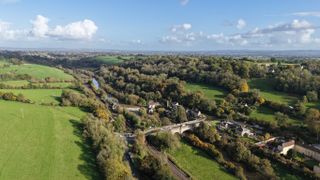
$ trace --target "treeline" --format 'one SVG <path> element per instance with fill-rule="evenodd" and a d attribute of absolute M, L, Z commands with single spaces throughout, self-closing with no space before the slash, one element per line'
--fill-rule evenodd
<path fill-rule="evenodd" d="M 9 85 L 4 83 L 0 83 L 0 89 L 60 89 L 64 88 L 58 85 L 53 85 L 49 83 L 38 84 L 30 83 L 24 85 L 20 85 L 14 86 L 16 85 Z M 74 85 L 70 85 L 69 88 L 75 87 Z"/>
<path fill-rule="evenodd" d="M 111 114 L 107 108 L 104 104 L 97 101 L 93 98 L 89 98 L 85 95 L 80 93 L 73 90 L 72 90 L 64 89 L 61 96 L 61 105 L 64 106 L 73 106 L 85 108 L 88 112 L 92 112 L 95 116 L 106 121 L 109 121 L 110 115 Z"/>
<path fill-rule="evenodd" d="M 10 92 L 0 92 L 0 99 L 6 100 L 9 101 L 15 101 L 25 103 L 33 103 L 30 99 L 24 98 L 26 97 L 22 94 L 15 95 L 14 93 Z"/>
<path fill-rule="evenodd" d="M 318 95 L 320 91 L 320 75 L 316 74 L 312 74 L 308 69 L 303 69 L 299 67 L 300 68 L 290 68 L 285 70 L 281 72 L 275 77 L 276 83 L 276 89 L 281 91 L 303 95 L 308 95 L 308 97 L 307 97 L 309 101 L 317 101 L 318 99 Z"/>
<path fill-rule="evenodd" d="M 148 150 L 148 148 L 146 144 L 145 136 L 141 132 L 137 132 L 135 140 L 132 149 L 132 156 L 134 163 L 135 167 L 137 168 L 142 179 L 166 180 L 173 180 L 175 179 L 172 174 L 168 165 L 167 162 L 159 157 L 153 156 Z"/>
<path fill-rule="evenodd" d="M 152 75 L 158 74 L 158 75 L 162 74 L 166 75 L 170 77 L 177 77 L 181 79 L 189 82 L 193 82 L 209 84 L 213 85 L 220 86 L 230 91 L 237 89 L 241 89 L 242 84 L 245 79 L 257 77 L 262 77 L 266 76 L 267 70 L 266 66 L 261 66 L 257 64 L 244 61 L 235 60 L 227 58 L 206 57 L 196 58 L 163 57 L 159 59 L 151 59 L 139 61 L 128 62 L 121 66 L 129 68 L 138 69 L 142 73 Z"/>
<path fill-rule="evenodd" d="M 125 143 L 121 137 L 116 135 L 113 131 L 113 127 L 110 123 L 111 114 L 106 106 L 95 98 L 95 94 L 89 89 L 87 87 L 80 84 L 78 84 L 76 89 L 82 93 L 80 93 L 74 90 L 63 90 L 61 97 L 61 105 L 66 106 L 74 106 L 82 108 L 86 111 L 90 113 L 85 117 L 83 119 L 84 128 L 83 132 L 84 138 L 92 141 L 93 148 L 96 153 L 96 160 L 105 179 L 117 180 L 120 179 L 132 179 L 131 171 L 129 165 L 126 163 L 124 158 L 126 149 L 125 148 Z"/>
<path fill-rule="evenodd" d="M 23 74 L 7 73 L 3 73 L 1 74 L 0 75 L 0 79 L 1 81 L 16 80 L 31 80 L 32 78 L 33 77 L 27 74 Z"/>
<path fill-rule="evenodd" d="M 111 129 L 106 123 L 106 122 L 102 120 L 91 115 L 89 115 L 83 119 L 83 121 L 85 126 L 84 135 L 92 140 L 94 148 L 97 152 L 97 161 L 104 175 L 105 179 L 115 180 L 122 179 L 129 179 L 132 177 L 130 169 L 128 164 L 124 161 L 125 147 L 123 139 L 113 133 Z"/>

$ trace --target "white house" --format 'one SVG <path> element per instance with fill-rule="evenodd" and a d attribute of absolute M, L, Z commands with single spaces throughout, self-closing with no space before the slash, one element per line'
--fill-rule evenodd
<path fill-rule="evenodd" d="M 287 155 L 287 154 L 290 149 L 294 149 L 295 147 L 295 142 L 294 140 L 290 140 L 292 141 L 285 142 L 280 145 L 279 144 L 277 148 L 280 153 L 280 154 Z"/>

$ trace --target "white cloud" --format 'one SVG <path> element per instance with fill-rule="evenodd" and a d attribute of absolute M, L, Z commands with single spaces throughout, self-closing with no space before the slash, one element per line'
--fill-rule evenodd
<path fill-rule="evenodd" d="M 31 34 L 35 37 L 39 38 L 43 38 L 46 37 L 49 30 L 49 26 L 48 25 L 49 19 L 41 15 L 37 15 L 36 19 L 32 21 L 31 20 L 32 28 Z"/>
<path fill-rule="evenodd" d="M 171 30 L 172 32 L 185 31 L 190 30 L 192 27 L 192 25 L 188 23 L 183 23 L 185 24 L 177 25 L 172 26 Z"/>
<path fill-rule="evenodd" d="M 58 25 L 54 28 L 50 28 L 48 24 L 49 20 L 48 18 L 41 15 L 38 15 L 35 20 L 31 21 L 32 25 L 32 28 L 31 33 L 33 37 L 40 38 L 52 37 L 63 40 L 63 39 L 80 40 L 87 40 L 91 39 L 98 29 L 98 28 L 93 21 L 86 19 L 82 21 L 73 22 L 64 26 L 60 25 Z"/>
<path fill-rule="evenodd" d="M 242 28 L 246 27 L 247 24 L 245 20 L 241 19 L 240 18 L 237 22 L 236 28 L 237 27 L 239 29 L 244 29 Z"/>
<path fill-rule="evenodd" d="M 71 23 L 64 26 L 59 25 L 54 28 L 54 29 L 49 31 L 48 34 L 50 36 L 55 37 L 59 39 L 64 39 L 87 40 L 91 39 L 98 29 L 98 28 L 93 21 L 86 19 L 85 20 Z"/>
<path fill-rule="evenodd" d="M 162 36 L 161 42 L 168 43 L 180 43 L 183 41 L 176 36 L 172 35 L 168 35 L 163 37 Z"/>
<path fill-rule="evenodd" d="M 0 21 L 0 39 L 5 40 L 16 40 L 19 36 L 24 35 L 27 33 L 23 30 L 14 30 L 10 29 L 10 23 L 4 21 Z"/>
<path fill-rule="evenodd" d="M 278 24 L 265 28 L 259 29 L 257 28 L 249 32 L 241 34 L 237 34 L 239 35 L 244 39 L 245 39 L 249 42 L 255 42 L 260 44 L 264 44 L 266 43 L 270 45 L 289 44 L 301 45 L 309 43 L 318 43 L 319 39 L 313 36 L 317 28 L 314 26 L 309 22 L 305 20 L 293 20 L 292 22 L 288 23 Z"/>
<path fill-rule="evenodd" d="M 88 40 L 92 39 L 98 28 L 94 22 L 90 20 L 86 19 L 82 21 L 73 22 L 66 25 L 58 25 L 52 28 L 48 24 L 50 19 L 41 15 L 37 15 L 35 19 L 30 21 L 32 28 L 30 29 L 12 29 L 10 23 L 0 20 L 0 40 L 18 40 L 23 41 L 47 39 L 70 40 Z"/>
<path fill-rule="evenodd" d="M 305 20 L 294 20 L 290 22 L 272 25 L 264 28 L 255 28 L 252 30 L 244 33 L 240 33 L 228 35 L 221 33 L 208 34 L 201 32 L 197 33 L 184 30 L 177 31 L 177 28 L 168 35 L 162 37 L 161 42 L 167 43 L 192 44 L 204 44 L 208 45 L 213 44 L 219 44 L 227 47 L 232 46 L 236 46 L 257 47 L 277 47 L 279 46 L 287 48 L 292 47 L 305 47 L 308 45 L 320 45 L 320 38 L 315 36 L 318 28 L 309 22 Z"/>
<path fill-rule="evenodd" d="M 320 12 L 318 11 L 315 11 L 311 12 L 299 12 L 293 13 L 291 14 L 295 16 L 308 17 L 306 16 L 320 17 Z"/>
<path fill-rule="evenodd" d="M 189 0 L 180 0 L 180 4 L 183 6 L 187 5 L 189 2 Z"/>

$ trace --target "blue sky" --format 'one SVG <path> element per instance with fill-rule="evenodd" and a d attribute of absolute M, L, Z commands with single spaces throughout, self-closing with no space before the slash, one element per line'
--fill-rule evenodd
<path fill-rule="evenodd" d="M 320 0 L 182 0 L 50 0 L 0 0 L 0 47 L 29 48 L 111 49 L 128 50 L 194 50 L 239 50 L 243 49 L 276 50 L 301 49 L 320 49 Z"/>

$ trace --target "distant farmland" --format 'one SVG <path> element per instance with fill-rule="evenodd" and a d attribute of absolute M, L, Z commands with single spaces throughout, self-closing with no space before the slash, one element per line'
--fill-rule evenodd
<path fill-rule="evenodd" d="M 109 56 L 105 55 L 107 56 L 98 56 L 94 58 L 95 60 L 103 62 L 103 63 L 112 65 L 113 64 L 119 64 L 123 62 L 127 61 L 135 57 L 133 56 L 113 56 L 109 55 L 111 56 L 107 55 Z"/>

